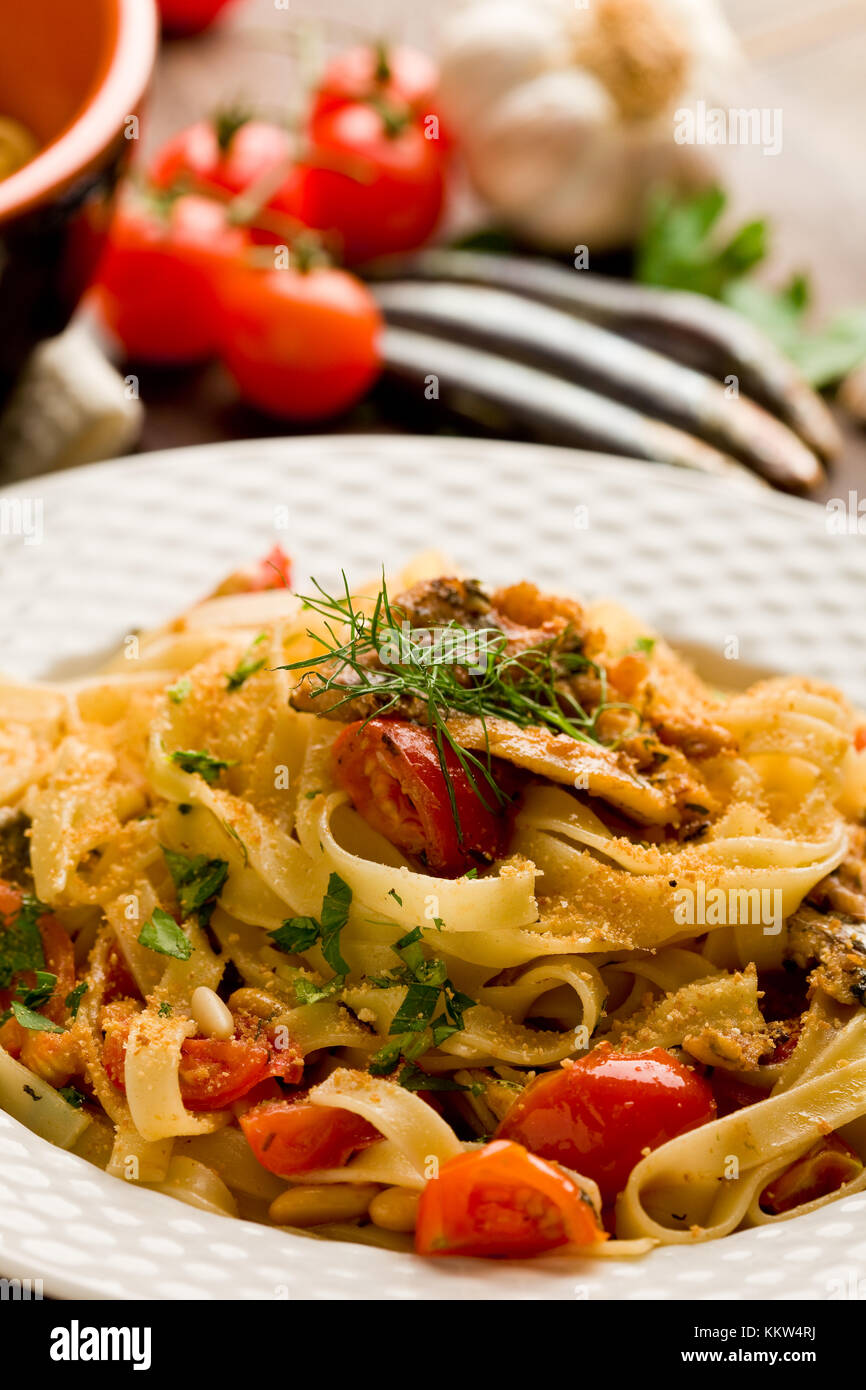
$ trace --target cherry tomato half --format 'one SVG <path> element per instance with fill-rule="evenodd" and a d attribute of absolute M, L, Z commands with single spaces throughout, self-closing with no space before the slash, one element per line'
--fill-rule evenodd
<path fill-rule="evenodd" d="M 164 201 L 130 194 L 122 202 L 110 228 L 107 247 L 99 268 L 92 295 L 109 330 L 118 338 L 129 358 L 169 363 L 196 362 L 214 354 L 218 338 L 216 281 L 229 265 L 241 259 L 248 244 L 245 232 L 228 224 L 224 208 L 215 201 L 190 194 Z"/>
<path fill-rule="evenodd" d="M 286 1177 L 320 1168 L 342 1167 L 353 1154 L 382 1138 L 381 1134 L 365 1120 L 351 1112 L 338 1108 L 316 1106 L 303 1099 L 262 1103 L 240 1117 L 239 1123 L 258 1161 L 271 1172 Z"/>
<path fill-rule="evenodd" d="M 590 1201 L 573 1177 L 556 1164 L 539 1158 L 516 1143 L 496 1139 L 481 1149 L 456 1156 L 443 1165 L 438 1177 L 429 1181 L 420 1198 L 415 1235 L 415 1250 L 424 1255 L 464 1255 L 510 1258 L 531 1257 L 567 1244 L 583 1246 L 607 1239 Z"/>
<path fill-rule="evenodd" d="M 652 1150 L 715 1117 L 716 1109 L 710 1084 L 660 1047 L 641 1053 L 616 1052 L 609 1044 L 601 1044 L 585 1057 L 537 1078 L 523 1091 L 496 1131 L 498 1137 L 515 1140 L 542 1157 L 557 1161 L 597 1182 L 605 1205 L 618 1196 L 645 1150 Z"/>
<path fill-rule="evenodd" d="M 458 830 L 436 739 L 429 729 L 410 722 L 382 718 L 347 725 L 336 740 L 333 751 L 337 783 L 347 791 L 360 815 L 404 853 L 414 856 L 431 872 L 451 878 L 503 855 L 510 833 L 514 807 L 510 794 L 516 785 L 510 770 L 498 765 L 493 772 L 506 797 L 501 804 L 480 769 L 473 770 L 477 792 L 452 747 L 446 741 L 442 750 L 460 823 Z"/>
<path fill-rule="evenodd" d="M 189 1038 L 182 1043 L 178 1073 L 181 1096 L 186 1106 L 193 1111 L 221 1109 L 240 1099 L 267 1078 L 279 1078 L 287 1084 L 297 1084 L 303 1075 L 303 1058 L 295 1047 L 278 1048 L 267 1034 L 260 1032 L 257 1021 L 246 1015 L 236 1015 L 237 1035 L 231 1039 Z M 128 1017 L 108 1028 L 103 1047 L 103 1064 L 111 1082 L 120 1090 L 124 1089 L 125 1051 L 132 1018 Z"/>
<path fill-rule="evenodd" d="M 374 382 L 380 370 L 379 341 L 382 318 L 368 289 L 346 271 L 317 266 L 308 270 L 265 268 L 249 265 L 237 268 L 222 280 L 222 357 L 245 402 L 277 417 L 298 420 L 324 419 L 352 406 Z"/>

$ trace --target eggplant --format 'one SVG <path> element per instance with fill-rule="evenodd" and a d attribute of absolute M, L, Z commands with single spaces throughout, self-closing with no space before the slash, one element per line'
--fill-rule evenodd
<path fill-rule="evenodd" d="M 648 411 L 655 418 L 666 417 L 690 433 L 706 439 L 725 452 L 745 460 L 774 485 L 801 492 L 815 486 L 824 475 L 819 461 L 787 426 L 743 396 L 730 396 L 718 382 L 586 321 L 502 291 L 452 282 L 423 283 L 398 281 L 373 286 L 373 292 L 389 324 L 465 342 L 557 372 L 572 381 Z"/>
<path fill-rule="evenodd" d="M 723 380 L 730 375 L 737 377 L 740 391 L 783 419 L 800 438 L 822 458 L 832 458 L 842 447 L 842 439 L 827 405 L 790 360 L 755 326 L 725 305 L 698 294 L 643 285 L 565 267 L 550 261 L 443 248 L 425 251 L 408 258 L 386 260 L 363 268 L 370 280 L 394 279 L 449 280 L 501 289 L 548 304 L 644 344 Z"/>
<path fill-rule="evenodd" d="M 437 401 L 454 415 L 486 428 L 504 432 L 518 426 L 535 439 L 684 467 L 737 480 L 752 488 L 764 486 L 753 473 L 728 455 L 678 429 L 545 372 L 451 340 L 388 326 L 382 338 L 386 386 L 399 387 L 433 407 Z"/>

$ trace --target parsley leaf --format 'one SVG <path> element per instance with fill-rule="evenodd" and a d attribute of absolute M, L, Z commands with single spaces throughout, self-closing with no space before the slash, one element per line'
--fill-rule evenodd
<path fill-rule="evenodd" d="M 167 911 L 156 907 L 150 920 L 144 924 L 138 937 L 138 943 L 155 952 L 181 960 L 188 960 L 192 954 L 193 946 L 189 939 Z"/>
<path fill-rule="evenodd" d="M 320 924 L 312 917 L 295 917 L 284 921 L 278 929 L 267 934 L 277 949 L 289 953 L 297 953 L 310 949 L 320 937 Z"/>
<path fill-rule="evenodd" d="M 175 750 L 169 754 L 169 759 L 177 764 L 184 771 L 191 774 L 198 774 L 210 785 L 215 784 L 222 772 L 235 763 L 219 759 L 203 750 Z"/>
<path fill-rule="evenodd" d="M 299 1004 L 310 1004 L 331 998 L 343 988 L 347 978 L 343 975 L 334 975 L 325 985 L 320 986 L 305 978 L 299 978 L 295 980 L 294 985 L 296 997 Z"/>
<path fill-rule="evenodd" d="M 16 1020 L 21 1026 L 30 1031 L 36 1031 L 58 1033 L 64 1032 L 63 1028 L 36 1011 L 15 1000 L 11 1006 L 11 1010 Z"/>
<path fill-rule="evenodd" d="M 755 324 L 794 362 L 812 385 L 820 389 L 838 381 L 866 359 L 866 306 L 854 307 L 839 314 L 824 326 L 813 330 L 806 323 L 811 293 L 807 277 L 797 274 L 777 289 L 754 281 L 749 274 L 768 254 L 768 227 L 764 221 L 751 221 L 727 238 L 719 233 L 719 223 L 728 201 L 722 189 L 713 188 L 683 199 L 664 193 L 654 200 L 636 260 L 635 278 L 646 283 L 700 293 L 724 302 Z"/>
<path fill-rule="evenodd" d="M 255 639 L 234 670 L 226 675 L 226 690 L 233 691 L 239 689 L 247 679 L 262 669 L 266 663 L 266 657 L 256 658 L 255 650 L 267 637 L 267 633 L 261 633 Z"/>
<path fill-rule="evenodd" d="M 162 846 L 164 856 L 177 892 L 179 905 L 185 918 L 195 914 L 200 922 L 206 925 L 209 920 L 228 875 L 229 862 L 219 859 L 209 859 L 203 855 L 190 857 Z"/>
<path fill-rule="evenodd" d="M 36 970 L 36 984 L 30 987 L 19 984 L 17 988 L 17 996 L 28 1009 L 38 1010 L 49 1001 L 53 994 L 57 981 L 57 976 L 50 972 L 42 970 Z"/>
<path fill-rule="evenodd" d="M 74 1109 L 80 1109 L 83 1107 L 86 1097 L 73 1086 L 67 1086 L 59 1089 L 58 1094 Z"/>
<path fill-rule="evenodd" d="M 322 904 L 321 922 L 322 951 L 327 962 L 337 974 L 349 975 L 349 967 L 340 953 L 339 936 L 342 929 L 346 924 L 352 899 L 352 889 L 335 872 L 329 876 L 328 890 Z"/>
<path fill-rule="evenodd" d="M 80 981 L 65 998 L 65 1005 L 70 1012 L 73 1019 L 77 1018 L 78 1011 L 84 994 L 87 993 L 88 987 L 86 981 Z"/>
<path fill-rule="evenodd" d="M 0 988 L 6 988 L 10 986 L 15 975 L 22 971 L 44 969 L 45 959 L 38 925 L 39 919 L 50 910 L 32 894 L 25 894 L 19 909 L 11 920 L 7 918 L 0 934 Z"/>
<path fill-rule="evenodd" d="M 187 677 L 181 677 L 173 684 L 167 687 L 166 692 L 171 702 L 175 704 L 181 704 L 190 695 L 192 688 L 191 680 Z"/>

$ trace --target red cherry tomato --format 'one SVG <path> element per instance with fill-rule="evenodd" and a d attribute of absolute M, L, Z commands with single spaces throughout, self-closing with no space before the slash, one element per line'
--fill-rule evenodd
<path fill-rule="evenodd" d="M 279 418 L 311 420 L 330 417 L 353 405 L 374 382 L 380 370 L 379 343 L 381 316 L 366 286 L 344 271 L 323 267 L 305 271 L 244 266 L 223 279 L 221 304 L 223 316 L 221 356 L 246 402 Z"/>
<path fill-rule="evenodd" d="M 233 0 L 158 0 L 164 32 L 170 36 L 183 37 L 198 34 L 210 26 L 220 13 Z"/>
<path fill-rule="evenodd" d="M 354 103 L 333 108 L 316 118 L 310 129 L 311 153 L 309 163 L 300 165 L 291 180 L 291 197 L 284 188 L 275 203 L 294 213 L 306 226 L 333 234 L 340 244 L 344 260 L 351 264 L 381 256 L 415 249 L 430 237 L 441 215 L 444 192 L 442 155 L 436 140 L 428 139 L 407 113 L 392 122 L 370 104 Z"/>
<path fill-rule="evenodd" d="M 606 1205 L 619 1194 L 646 1149 L 652 1150 L 715 1117 L 716 1109 L 710 1084 L 660 1047 L 641 1053 L 616 1052 L 607 1044 L 601 1044 L 585 1057 L 537 1078 L 522 1093 L 497 1130 L 497 1137 L 512 1139 L 543 1157 L 557 1161 L 597 1182 Z"/>
<path fill-rule="evenodd" d="M 185 1105 L 193 1111 L 221 1109 L 240 1099 L 267 1078 L 278 1078 L 288 1084 L 298 1084 L 303 1074 L 303 1058 L 295 1046 L 278 1048 L 267 1033 L 261 1034 L 257 1021 L 246 1015 L 236 1015 L 237 1035 L 230 1039 L 190 1038 L 183 1040 L 178 1072 L 180 1091 Z M 123 1091 L 126 1046 L 132 1019 L 127 1017 L 108 1028 L 103 1047 L 103 1065 L 113 1085 Z"/>
<path fill-rule="evenodd" d="M 866 747 L 866 725 L 862 725 L 857 727 L 854 734 L 854 747 L 857 752 L 862 752 Z"/>
<path fill-rule="evenodd" d="M 364 45 L 347 50 L 335 57 L 328 66 L 316 92 L 313 108 L 313 121 L 339 106 L 379 98 L 408 108 L 417 119 L 436 113 L 436 96 L 439 80 L 438 66 L 428 55 L 416 49 L 404 46 Z"/>
<path fill-rule="evenodd" d="M 55 916 L 46 912 L 38 920 L 38 929 L 41 941 L 44 964 L 41 968 L 55 976 L 56 982 L 50 997 L 37 1011 L 56 1024 L 63 1024 L 67 1014 L 65 1001 L 75 984 L 75 967 L 73 946 L 70 937 Z M 13 929 L 22 904 L 23 894 L 19 887 L 0 880 L 0 936 L 6 930 Z M 0 1045 L 14 1057 L 19 1054 L 27 1032 L 14 1018 L 9 1018 L 0 1028 Z M 36 985 L 35 971 L 17 971 L 8 987 L 0 989 L 0 1015 L 10 1007 L 19 985 L 32 988 Z"/>
<path fill-rule="evenodd" d="M 360 816 L 406 854 L 414 856 L 431 872 L 452 878 L 503 855 L 510 832 L 514 806 L 509 793 L 516 786 L 513 776 L 505 766 L 495 768 L 495 777 L 506 796 L 501 806 L 480 770 L 474 772 L 476 784 L 484 797 L 483 803 L 453 749 L 445 742 L 443 752 L 460 823 L 458 831 L 436 741 L 429 729 L 410 722 L 381 718 L 348 725 L 337 738 L 333 749 L 337 783 L 347 791 Z"/>
<path fill-rule="evenodd" d="M 121 205 L 110 228 L 107 248 L 98 271 L 93 296 L 106 326 L 119 339 L 128 358 L 169 363 L 195 362 L 215 354 L 218 336 L 218 313 L 215 286 L 221 274 L 244 255 L 248 242 L 244 231 L 227 223 L 225 211 L 215 200 L 185 194 L 161 206 L 157 200 L 128 197 Z"/>
<path fill-rule="evenodd" d="M 278 125 L 256 120 L 235 120 L 229 112 L 224 117 L 201 121 L 181 131 L 166 142 L 157 153 L 150 167 L 149 176 L 153 185 L 161 189 L 170 189 L 185 179 L 194 190 L 211 188 L 234 195 L 241 193 L 287 164 L 291 156 L 292 144 L 289 134 Z"/>
<path fill-rule="evenodd" d="M 351 1112 L 338 1108 L 316 1106 L 303 1099 L 262 1103 L 240 1117 L 239 1123 L 258 1161 L 271 1172 L 286 1177 L 320 1168 L 342 1167 L 353 1154 L 382 1138 L 381 1134 L 365 1120 Z"/>
<path fill-rule="evenodd" d="M 588 1199 L 573 1177 L 556 1164 L 539 1158 L 516 1143 L 497 1140 L 479 1150 L 459 1155 L 444 1164 L 437 1178 L 430 1180 L 420 1196 L 415 1236 L 415 1250 L 424 1255 L 464 1255 L 509 1258 L 531 1257 L 567 1244 L 585 1246 L 607 1238 Z"/>

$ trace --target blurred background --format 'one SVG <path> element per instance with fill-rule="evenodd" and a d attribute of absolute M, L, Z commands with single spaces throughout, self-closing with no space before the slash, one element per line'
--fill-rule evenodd
<path fill-rule="evenodd" d="M 792 441 L 768 435 L 757 462 L 735 436 L 761 434 L 762 420 L 746 418 L 730 437 L 725 427 L 702 430 L 681 411 L 596 379 L 592 340 L 575 345 L 576 366 L 546 361 L 545 370 L 637 408 L 641 419 L 666 419 L 792 490 L 825 499 L 861 485 L 865 466 L 866 378 L 858 365 L 866 356 L 866 0 L 720 0 L 729 31 L 697 0 L 675 0 L 656 30 L 652 0 L 523 0 L 463 0 L 427 6 L 397 0 L 276 0 L 162 0 L 173 26 L 204 27 L 194 35 L 162 37 L 149 98 L 129 145 L 139 183 L 178 134 L 220 113 L 247 114 L 304 139 L 315 90 L 333 57 L 362 44 L 410 45 L 442 62 L 443 89 L 415 114 L 420 122 L 434 104 L 443 121 L 445 210 L 430 239 L 440 244 L 462 238 L 519 259 L 538 252 L 569 268 L 578 242 L 587 246 L 586 274 L 709 292 L 757 324 L 822 393 L 836 421 L 801 421 L 787 381 L 775 399 L 773 383 L 756 380 L 754 391 L 813 453 L 833 455 L 812 477 Z M 116 306 L 91 294 L 82 310 L 89 337 L 95 332 L 125 384 L 128 447 L 144 451 L 227 439 L 328 430 L 472 431 L 558 439 L 557 412 L 540 400 L 538 430 L 525 415 L 511 421 L 498 400 L 485 399 L 467 419 L 444 401 L 441 411 L 423 409 L 423 370 L 387 372 L 403 379 L 400 399 L 381 387 L 302 419 L 263 403 L 244 379 L 263 381 L 272 364 L 252 352 L 226 370 L 224 352 L 200 353 L 201 360 L 168 362 L 124 338 Z M 0 479 L 67 461 L 34 422 L 51 410 L 69 365 L 50 363 L 47 396 L 44 369 L 13 392 L 0 433 Z M 753 108 L 766 123 L 761 142 L 673 147 L 672 110 Z M 583 92 L 532 89 L 519 59 L 537 40 L 520 27 L 557 24 L 561 51 L 553 66 L 577 66 L 590 74 Z M 682 362 L 690 359 L 658 326 L 638 331 L 604 309 L 587 317 Z M 246 312 L 260 289 L 251 283 L 233 289 L 237 339 L 275 334 L 274 319 Z M 414 319 L 396 297 L 395 326 L 467 342 L 470 331 Z M 492 333 L 476 347 L 539 367 L 538 353 Z M 638 215 L 620 190 L 606 194 L 615 179 L 633 193 L 650 167 L 659 175 Z M 253 236 L 263 271 L 288 223 Z M 563 161 L 546 186 L 534 181 L 540 150 Z M 668 151 L 658 154 L 658 134 L 623 155 L 622 142 L 660 124 Z M 71 455 L 99 457 L 106 447 L 97 428 Z M 726 381 L 725 363 L 717 354 L 709 366 L 699 352 L 693 364 Z M 657 184 L 677 191 L 663 210 L 648 201 Z M 563 192 L 580 160 L 587 164 L 569 206 Z M 587 443 L 621 425 L 604 420 L 587 429 Z M 123 268 L 147 298 L 146 268 Z M 324 248 L 340 259 L 340 240 L 322 226 Z M 497 127 L 490 114 L 505 92 L 509 104 Z M 303 314 L 295 320 L 297 336 L 318 331 Z M 603 102 L 627 121 L 623 137 Z M 580 442 L 580 430 L 566 428 L 560 442 Z M 639 371 L 626 356 L 613 375 Z M 711 209 L 705 199 L 711 187 L 725 194 Z M 636 67 L 640 79 L 624 90 L 623 75 Z M 743 361 L 756 354 L 751 341 L 742 347 Z M 607 37 L 586 27 L 604 20 Z M 300 206 L 282 199 L 294 219 Z M 117 297 L 117 272 L 106 293 Z M 779 149 L 765 153 L 770 132 Z M 694 60 L 697 79 L 681 66 Z M 442 359 L 459 376 L 464 366 Z"/>

